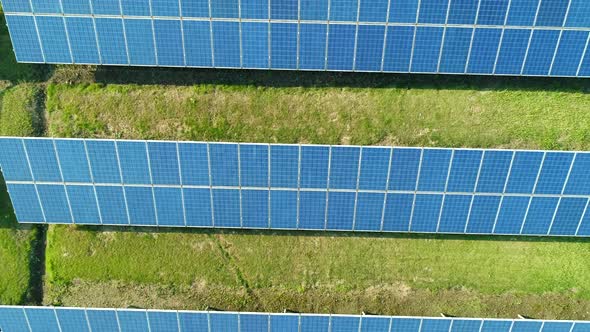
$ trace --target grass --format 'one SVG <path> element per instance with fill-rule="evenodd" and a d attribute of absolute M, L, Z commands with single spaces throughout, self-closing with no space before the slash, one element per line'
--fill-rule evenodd
<path fill-rule="evenodd" d="M 364 311 L 387 314 L 436 315 L 441 312 L 469 316 L 512 317 L 521 314 L 546 318 L 590 319 L 590 288 L 588 242 L 494 238 L 406 236 L 344 236 L 332 234 L 301 233 L 169 231 L 149 229 L 118 233 L 111 229 L 50 226 L 47 255 L 46 304 L 90 306 L 127 306 L 196 309 L 215 307 L 224 309 L 281 311 L 286 308 L 304 312 L 358 313 Z M 590 101 L 582 88 L 570 90 L 484 89 L 473 87 L 447 89 L 427 88 L 409 89 L 395 85 L 376 88 L 348 87 L 304 87 L 245 85 L 202 85 L 188 86 L 116 84 L 53 84 L 47 90 L 48 133 L 52 136 L 156 139 L 249 141 L 254 142 L 423 145 L 427 146 L 589 149 Z"/>
<path fill-rule="evenodd" d="M 318 88 L 196 85 L 188 87 L 170 86 L 108 85 L 93 84 L 82 85 L 51 84 L 48 88 L 47 104 L 49 131 L 55 136 L 82 137 L 104 137 L 158 139 L 218 140 L 295 143 L 299 142 L 331 144 L 376 144 L 422 146 L 479 147 L 582 150 L 590 148 L 590 112 L 590 100 L 584 92 L 454 89 L 407 89 L 398 87 L 378 88 Z"/>
<path fill-rule="evenodd" d="M 7 90 L 3 95 L 0 111 L 0 133 L 5 136 L 38 136 L 42 134 L 43 123 L 42 116 L 38 111 L 40 95 L 42 90 L 38 85 L 29 83 L 24 83 L 15 86 Z"/>

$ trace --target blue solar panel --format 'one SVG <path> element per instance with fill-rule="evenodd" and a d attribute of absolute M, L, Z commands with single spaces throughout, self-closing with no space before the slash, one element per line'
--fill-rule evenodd
<path fill-rule="evenodd" d="M 12 0 L 4 0 L 4 6 L 17 60 L 23 62 L 69 63 L 154 66 L 354 71 L 561 76 L 590 76 L 590 61 L 584 60 L 590 26 L 590 8 L 584 0 L 493 0 L 368 0 L 281 0 L 264 2 L 251 0 L 222 0 L 209 2 L 205 0 L 108 0 L 84 3 L 70 0 L 50 1 L 33 0 L 29 3 Z"/>
<path fill-rule="evenodd" d="M 246 22 L 242 24 L 242 60 L 244 68 L 256 68 L 260 69 L 269 68 L 269 39 L 269 34 L 268 23 L 252 22 Z"/>
<path fill-rule="evenodd" d="M 167 312 L 163 312 L 150 311 L 148 314 L 150 332 L 177 332 L 179 329 L 178 319 L 177 312 L 173 312 L 171 311 Z"/>
<path fill-rule="evenodd" d="M 169 331 L 180 332 L 206 331 L 247 332 L 275 331 L 340 332 L 374 331 L 379 332 L 506 332 L 512 331 L 525 332 L 589 332 L 590 323 L 582 321 L 532 320 L 527 319 L 507 320 L 498 319 L 409 317 L 353 315 L 333 315 L 278 313 L 253 313 L 200 311 L 168 311 L 129 309 L 91 309 L 56 307 L 34 307 L 0 306 L 0 328 L 7 331 L 110 331 L 133 332 L 146 331 L 165 332 Z"/>
<path fill-rule="evenodd" d="M 181 331 L 191 332 L 195 332 L 208 330 L 208 316 L 206 313 L 186 312 L 178 312 L 179 323 L 179 327 Z"/>
<path fill-rule="evenodd" d="M 21 222 L 194 227 L 223 227 L 398 232 L 417 232 L 586 236 L 590 231 L 590 214 L 586 213 L 589 197 L 588 182 L 589 154 L 581 152 L 491 150 L 340 146 L 176 142 L 150 141 L 2 138 L 0 144 L 3 153 L 0 159 L 17 218 Z"/>
<path fill-rule="evenodd" d="M 154 44 L 154 39 L 152 34 L 146 34 L 145 31 L 152 30 L 153 26 L 152 27 L 153 22 L 151 20 L 143 19 L 125 19 L 125 34 L 127 42 L 127 46 L 129 53 L 129 59 L 131 64 L 138 65 L 157 65 L 155 45 Z"/>
<path fill-rule="evenodd" d="M 154 193 L 152 188 L 140 187 L 125 187 L 125 197 L 129 213 L 130 224 L 135 225 L 157 225 L 154 202 Z"/>
<path fill-rule="evenodd" d="M 67 17 L 66 19 L 67 34 L 70 41 L 70 45 L 72 57 L 72 62 L 80 64 L 95 64 L 101 62 L 98 51 L 98 46 L 95 32 L 93 19 L 85 17 Z"/>
<path fill-rule="evenodd" d="M 186 65 L 193 67 L 209 67 L 213 65 L 212 48 L 211 43 L 210 22 L 204 21 L 188 21 L 183 21 L 184 43 Z"/>
<path fill-rule="evenodd" d="M 47 308 L 26 308 L 25 311 L 26 311 L 27 321 L 31 331 L 37 332 L 61 332 L 58 325 L 57 318 L 53 309 Z"/>
<path fill-rule="evenodd" d="M 56 315 L 59 322 L 59 326 L 62 332 L 89 332 L 89 326 L 85 310 L 81 309 L 73 308 L 60 308 L 60 310 L 55 310 Z"/>
<path fill-rule="evenodd" d="M 360 160 L 360 148 L 356 147 L 332 147 L 330 179 L 329 180 L 331 189 L 355 189 L 357 185 L 359 158 Z"/>
<path fill-rule="evenodd" d="M 147 318 L 147 313 L 144 311 L 122 311 L 117 312 L 119 326 L 121 331 L 130 332 L 138 332 L 145 331 L 150 329 L 149 324 Z"/>

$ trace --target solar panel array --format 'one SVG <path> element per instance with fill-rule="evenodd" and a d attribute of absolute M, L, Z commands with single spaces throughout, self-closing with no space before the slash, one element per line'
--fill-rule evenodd
<path fill-rule="evenodd" d="M 352 71 L 550 76 L 567 76 L 590 77 L 590 52 L 587 52 L 590 28 L 590 3 L 584 0 L 284 0 L 2 0 L 16 56 L 19 62 L 153 66 Z"/>
<path fill-rule="evenodd" d="M 361 315 L 333 315 L 311 314 L 216 312 L 139 310 L 127 309 L 108 309 L 0 306 L 0 330 L 10 332 L 114 332 L 140 331 L 163 332 L 219 331 L 228 332 L 269 332 L 274 331 L 289 332 L 362 332 L 366 331 L 377 332 L 590 332 L 590 322 L 574 321 L 527 320 L 421 317 L 376 316 Z"/>
<path fill-rule="evenodd" d="M 590 153 L 582 152 L 492 150 L 384 147 L 263 144 L 32 138 L 0 138 L 0 162 L 18 222 L 185 227 L 243 228 L 395 232 L 583 236 L 590 236 Z"/>

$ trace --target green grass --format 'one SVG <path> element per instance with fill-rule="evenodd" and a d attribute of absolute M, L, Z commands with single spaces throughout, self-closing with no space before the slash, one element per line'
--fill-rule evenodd
<path fill-rule="evenodd" d="M 29 83 L 23 83 L 8 89 L 3 94 L 0 106 L 0 133 L 4 136 L 38 136 L 42 134 L 43 122 L 42 117 L 39 113 L 38 109 L 39 97 L 41 93 L 41 89 L 38 85 Z"/>
<path fill-rule="evenodd" d="M 590 318 L 590 259 L 587 242 L 478 237 L 379 236 L 371 237 L 308 233 L 157 231 L 153 229 L 118 233 L 113 230 L 50 226 L 45 303 L 86 306 L 130 306 L 193 309 L 212 308 L 279 311 L 287 308 L 304 312 L 356 313 L 365 311 L 388 314 L 435 315 L 441 312 L 471 316 L 513 317 L 519 314 L 548 318 Z M 544 91 L 538 90 L 459 88 L 450 89 L 430 88 L 409 89 L 395 86 L 376 88 L 312 87 L 265 87 L 253 85 L 215 85 L 177 86 L 148 85 L 50 84 L 47 91 L 48 131 L 51 136 L 157 139 L 249 141 L 256 142 L 411 145 L 473 147 L 589 149 L 590 99 L 581 89 Z"/>
<path fill-rule="evenodd" d="M 281 88 L 246 86 L 224 86 L 202 85 L 188 87 L 168 86 L 108 85 L 74 85 L 58 84 L 48 86 L 47 110 L 49 115 L 48 130 L 54 136 L 210 140 L 295 143 L 299 142 L 333 144 L 371 144 L 460 147 L 498 147 L 579 150 L 590 149 L 590 112 L 590 100 L 584 92 L 458 89 L 409 89 L 397 87 L 381 88 Z"/>

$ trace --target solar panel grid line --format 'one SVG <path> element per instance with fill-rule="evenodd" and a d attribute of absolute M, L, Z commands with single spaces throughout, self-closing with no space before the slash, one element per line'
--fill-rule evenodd
<path fill-rule="evenodd" d="M 26 323 L 27 326 L 30 332 L 32 332 L 32 330 L 30 322 L 28 316 L 24 307 L 22 307 L 22 312 L 23 312 Z"/>
<path fill-rule="evenodd" d="M 122 332 L 120 321 L 118 310 L 114 310 L 115 317 L 117 326 L 119 332 Z M 150 326 L 150 324 L 147 325 Z"/>
<path fill-rule="evenodd" d="M 47 219 L 43 205 L 40 198 L 39 192 L 37 187 L 35 175 L 34 176 L 33 171 L 30 160 L 24 140 L 21 137 L 20 141 L 22 145 L 24 150 L 28 168 L 31 175 L 31 177 L 35 191 L 40 208 L 43 220 L 43 223 L 47 223 Z M 14 207 L 14 202 L 13 205 Z"/>
<path fill-rule="evenodd" d="M 438 59 L 436 72 L 439 73 L 440 71 L 440 66 L 442 58 L 444 48 L 445 44 L 445 39 L 448 26 L 448 21 L 452 0 L 448 0 L 447 5 L 445 21 L 443 31 L 441 43 L 440 45 Z"/>
<path fill-rule="evenodd" d="M 159 65 L 158 50 L 157 52 L 158 47 L 155 30 L 155 23 L 153 17 L 154 17 L 153 12 L 152 0 L 148 0 L 148 6 L 150 17 L 152 40 L 154 48 L 154 58 L 156 65 Z"/>
<path fill-rule="evenodd" d="M 163 16 L 155 15 L 151 16 L 102 14 L 52 13 L 11 12 L 4 12 L 10 16 L 45 17 L 59 17 L 63 16 L 67 18 L 88 18 L 93 17 L 97 18 L 126 19 L 152 19 L 157 20 L 180 21 L 181 16 Z M 355 25 L 356 22 L 337 20 L 326 20 L 310 19 L 300 20 L 294 19 L 272 19 L 271 17 L 270 21 L 274 23 L 305 24 L 322 24 L 341 25 Z M 415 26 L 424 27 L 434 27 L 445 28 L 445 23 L 436 23 L 422 22 L 418 23 L 398 22 L 385 22 L 359 21 L 359 25 L 366 26 L 381 26 L 385 27 L 388 23 L 391 26 L 401 26 L 411 27 Z M 529 30 L 532 28 L 543 30 L 562 31 L 588 31 L 589 27 L 567 26 L 542 26 L 510 25 L 505 26 L 517 30 Z M 239 22 L 239 18 L 209 17 L 195 17 L 183 16 L 181 20 L 188 21 L 197 21 L 206 22 L 211 20 L 215 22 Z M 477 28 L 495 28 L 500 29 L 504 27 L 504 24 L 477 24 L 455 23 L 448 23 L 446 27 L 463 28 L 473 28 L 474 24 Z M 242 17 L 241 22 L 258 23 L 267 23 L 270 19 L 252 18 L 246 18 Z"/>
<path fill-rule="evenodd" d="M 97 49 L 98 58 L 99 60 L 99 64 L 103 63 L 102 57 L 102 53 L 99 40 L 96 24 L 96 20 L 94 16 L 94 9 L 93 0 L 89 0 L 89 3 L 91 20 L 93 27 L 94 36 Z"/>
<path fill-rule="evenodd" d="M 387 175 L 385 187 L 385 191 L 389 190 L 391 171 L 391 167 L 393 156 L 394 149 L 390 149 L 389 154 L 389 158 L 387 171 Z M 384 195 L 383 205 L 382 208 L 380 226 L 380 231 L 384 231 L 383 230 L 385 219 L 385 213 L 387 204 L 387 200 L 389 195 L 386 192 Z"/>
<path fill-rule="evenodd" d="M 271 30 L 271 17 L 272 19 L 271 10 L 271 1 L 273 0 L 268 0 L 268 13 L 267 11 L 268 18 L 267 31 L 268 29 L 267 35 L 268 61 L 268 67 L 272 69 L 272 58 L 271 54 L 272 50 L 272 45 L 271 39 L 272 35 Z M 302 0 L 298 0 L 298 9 L 297 32 L 297 39 L 296 68 L 299 69 L 299 60 L 300 38 L 300 1 Z"/>
<path fill-rule="evenodd" d="M 182 332 L 180 320 L 179 313 L 180 312 L 176 311 L 176 320 L 178 332 Z"/>
<path fill-rule="evenodd" d="M 179 11 L 180 21 L 180 33 L 182 46 L 183 64 L 184 67 L 187 67 L 187 63 L 186 48 L 185 41 L 184 24 L 183 9 L 182 4 L 182 0 L 178 0 Z"/>
<path fill-rule="evenodd" d="M 470 43 L 469 50 L 467 55 L 463 73 L 466 74 L 468 71 L 468 67 L 470 62 L 472 51 L 473 43 L 475 35 L 476 27 L 476 20 L 474 20 L 473 28 L 472 29 Z M 478 17 L 481 4 L 481 0 L 478 0 L 478 3 L 476 13 L 476 18 Z"/>
<path fill-rule="evenodd" d="M 517 193 L 485 192 L 466 192 L 462 191 L 454 192 L 449 192 L 426 190 L 387 190 L 365 189 L 359 189 L 358 193 L 387 194 L 408 194 L 412 195 L 415 193 L 425 195 L 440 195 L 445 194 L 451 196 L 457 195 L 490 196 L 522 197 L 557 198 L 561 197 L 566 198 L 587 198 L 587 195 L 577 194 L 551 194 L 539 193 L 535 194 Z M 113 187 L 138 188 L 152 188 L 151 184 L 129 184 L 107 183 L 97 183 L 93 184 L 89 183 L 73 182 L 59 182 L 37 181 L 36 185 L 53 185 L 80 186 Z M 332 188 L 329 192 L 348 193 L 356 193 L 356 189 L 346 189 Z M 169 188 L 180 189 L 180 185 L 157 184 L 153 184 L 153 188 Z M 325 188 L 301 188 L 300 192 L 326 192 Z M 183 188 L 188 189 L 209 189 L 208 185 L 184 185 Z M 296 192 L 297 188 L 281 187 L 272 187 L 272 191 L 291 191 Z M 212 186 L 213 189 L 238 190 L 240 186 Z M 267 187 L 248 186 L 241 188 L 245 190 L 267 190 Z M 7 184 L 34 184 L 30 181 L 6 181 Z"/>
<path fill-rule="evenodd" d="M 300 201 L 301 181 L 301 145 L 299 145 L 298 148 L 298 152 L 297 181 L 297 198 L 296 219 L 296 229 L 299 229 L 300 223 Z"/>
<path fill-rule="evenodd" d="M 240 313 L 238 313 L 237 316 L 237 330 L 241 332 L 241 324 Z"/>
<path fill-rule="evenodd" d="M 496 53 L 494 64 L 492 72 L 493 75 L 497 75 L 496 71 L 498 62 L 501 52 L 503 45 L 506 28 L 511 6 L 512 0 L 509 0 L 509 1 L 503 25 L 501 35 Z"/>
<path fill-rule="evenodd" d="M 332 314 L 330 313 L 328 317 L 329 317 L 328 320 L 328 332 L 332 332 Z"/>
<path fill-rule="evenodd" d="M 532 40 L 534 35 L 537 30 L 536 29 L 537 24 L 538 16 L 543 0 L 539 0 L 537 6 L 534 18 L 533 24 L 531 28 L 531 32 L 529 36 L 528 42 L 525 53 L 520 72 L 520 76 L 523 76 L 526 63 L 527 63 L 529 52 Z"/>
<path fill-rule="evenodd" d="M 324 71 L 328 71 L 328 57 L 329 43 L 329 39 L 331 16 L 331 0 L 327 0 L 327 10 L 326 31 L 326 37 L 324 59 Z"/>
<path fill-rule="evenodd" d="M 65 182 L 62 169 L 58 151 L 56 145 L 56 144 L 54 139 L 51 140 L 53 146 L 54 152 L 56 156 L 56 160 L 59 172 L 62 182 Z M 66 188 L 64 184 L 64 189 L 66 200 L 70 215 L 72 223 L 74 224 L 76 223 L 72 209 L 70 200 L 67 188 Z"/>
<path fill-rule="evenodd" d="M 210 144 L 206 143 L 207 158 L 208 172 L 209 189 L 210 193 L 209 195 L 210 197 L 210 204 L 212 220 L 212 227 L 215 227 L 215 219 L 214 198 L 214 193 L 212 187 L 212 174 L 211 167 L 210 148 Z"/>
<path fill-rule="evenodd" d="M 40 52 L 42 56 L 43 62 L 47 62 L 43 45 L 40 35 L 40 34 L 37 22 L 37 18 L 33 15 L 33 19 L 34 25 L 36 32 L 37 38 L 40 48 Z M 29 0 L 29 3 L 31 8 L 31 12 L 34 13 L 34 8 L 32 2 L 32 0 Z"/>
<path fill-rule="evenodd" d="M 185 198 L 184 187 L 183 174 L 181 165 L 181 161 L 179 147 L 179 143 L 177 142 L 175 143 L 176 147 L 176 153 L 178 169 L 180 187 L 181 199 L 183 218 L 184 226 L 188 226 L 187 221 L 186 213 Z"/>
<path fill-rule="evenodd" d="M 504 184 L 502 191 L 502 195 L 500 199 L 499 205 L 494 219 L 494 223 L 492 229 L 492 233 L 495 233 L 497 223 L 499 218 L 503 203 L 510 177 L 511 177 L 514 160 L 516 156 L 516 152 L 513 151 L 508 171 Z"/>
<path fill-rule="evenodd" d="M 328 216 L 329 206 L 330 184 L 331 168 L 332 158 L 332 148 L 330 147 L 328 151 L 329 155 L 328 156 L 328 171 L 326 181 L 327 182 L 326 187 L 325 199 L 324 220 L 324 230 L 326 230 L 328 225 Z"/>
<path fill-rule="evenodd" d="M 571 326 L 568 332 L 572 332 L 576 326 L 578 324 L 575 322 L 574 321 L 571 325 Z"/>
<path fill-rule="evenodd" d="M 453 166 L 453 162 L 455 153 L 455 149 L 451 149 L 451 155 L 449 165 L 447 172 L 445 183 L 444 192 L 442 199 L 441 206 L 439 212 L 436 229 L 437 234 L 438 233 L 440 228 L 440 224 L 445 204 L 446 196 L 446 194 L 448 190 L 448 185 L 452 168 Z"/>
<path fill-rule="evenodd" d="M 243 61 L 243 44 L 242 39 L 243 41 L 242 28 L 242 17 L 241 0 L 237 0 L 238 8 L 238 20 L 239 40 L 239 50 L 240 64 L 240 68 L 244 68 Z"/>
<path fill-rule="evenodd" d="M 563 30 L 560 30 L 559 36 L 551 62 L 550 69 L 549 67 L 548 75 L 551 75 L 558 52 L 560 46 L 563 33 Z M 561 26 L 563 28 L 565 28 L 566 23 L 569 13 L 571 6 L 571 4 L 572 0 L 568 0 L 568 4 L 566 10 L 566 12 L 563 18 Z"/>
<path fill-rule="evenodd" d="M 121 184 L 125 183 L 124 182 L 120 159 L 118 148 L 118 144 L 117 141 L 113 141 L 114 143 L 115 154 L 117 162 L 119 174 L 119 176 Z M 123 199 L 124 201 L 128 224 L 130 225 L 131 224 L 131 220 L 125 188 L 122 188 Z M 149 164 L 149 154 L 147 157 Z M 151 170 L 150 172 L 150 179 L 151 177 Z M 146 145 L 146 150 L 147 148 L 147 143 Z M 156 220 L 156 225 L 157 223 L 157 218 Z M 148 166 L 148 170 L 150 169 Z"/>
<path fill-rule="evenodd" d="M 238 190 L 239 194 L 239 210 L 240 228 L 243 228 L 243 216 L 242 195 L 242 183 L 241 168 L 240 143 L 238 143 L 237 146 L 237 152 L 238 172 L 238 182 L 239 186 Z"/>
<path fill-rule="evenodd" d="M 546 235 L 550 234 L 556 217 L 567 185 L 575 162 L 578 155 L 576 152 L 570 163 L 566 177 L 559 195 L 558 201 L 556 206 Z"/>
<path fill-rule="evenodd" d="M 423 321 L 425 320 L 421 319 L 420 318 L 419 329 L 418 327 L 418 332 L 422 332 Z"/>
<path fill-rule="evenodd" d="M 354 204 L 352 230 L 354 231 L 356 227 L 357 208 L 358 206 L 358 196 L 360 180 L 361 169 L 362 163 L 363 149 L 361 146 L 359 153 L 358 163 L 357 170 L 356 184 L 355 197 Z"/>
<path fill-rule="evenodd" d="M 268 167 L 267 172 L 268 194 L 268 206 L 267 210 L 268 218 L 268 229 L 272 228 L 272 207 L 271 202 L 272 204 L 271 197 L 271 176 L 272 172 L 271 165 L 271 155 L 272 151 L 271 148 L 271 144 L 268 144 L 267 147 L 267 161 Z"/>
<path fill-rule="evenodd" d="M 207 331 L 210 332 L 211 332 L 211 323 L 210 314 L 208 310 L 207 310 L 206 314 L 207 324 Z"/>
<path fill-rule="evenodd" d="M 408 227 L 408 232 L 412 231 L 411 230 L 414 214 L 416 202 L 416 198 L 419 184 L 421 175 L 422 165 L 424 152 L 424 148 L 420 148 L 420 159 L 418 167 L 417 175 L 414 188 L 412 204 L 409 222 Z"/>
<path fill-rule="evenodd" d="M 590 198 L 588 198 L 585 205 L 582 213 L 576 228 L 575 235 L 576 236 L 578 236 L 579 232 L 579 230 L 585 217 L 587 212 L 588 212 L 588 206 L 590 202 Z"/>
<path fill-rule="evenodd" d="M 103 220 L 102 216 L 101 207 L 99 202 L 96 188 L 95 184 L 93 171 L 88 152 L 86 140 L 82 140 L 83 146 L 84 147 L 85 159 L 86 159 L 89 171 L 89 175 L 92 185 L 93 189 L 93 193 L 94 195 L 97 208 L 97 213 L 99 218 L 100 224 L 103 224 Z"/>
<path fill-rule="evenodd" d="M 390 20 L 389 18 L 390 14 L 391 2 L 393 0 L 388 0 L 387 8 L 386 13 L 386 18 L 384 30 L 384 34 L 381 59 L 380 66 L 380 70 L 378 71 L 382 72 L 384 71 L 385 53 L 387 45 L 387 38 L 389 27 Z"/>
<path fill-rule="evenodd" d="M 478 331 L 478 332 L 482 332 L 482 331 L 484 324 L 484 320 L 482 319 L 480 323 L 480 325 Z"/>
<path fill-rule="evenodd" d="M 63 332 L 62 329 L 60 321 L 56 310 L 54 306 L 53 311 L 53 313 L 56 320 L 57 325 L 59 332 Z"/>
<path fill-rule="evenodd" d="M 211 58 L 212 68 L 216 68 L 215 61 L 215 53 L 214 51 L 215 47 L 213 29 L 213 21 L 211 3 L 212 0 L 207 0 L 208 5 L 209 23 L 209 33 L 211 48 Z"/>
<path fill-rule="evenodd" d="M 125 50 L 127 58 L 127 64 L 130 66 L 131 62 L 128 45 L 128 41 L 127 37 L 125 20 L 123 19 L 123 15 L 122 0 L 118 0 L 119 8 L 121 15 L 120 19 L 122 23 L 122 30 L 125 48 Z M 152 24 L 152 32 L 154 32 L 154 28 Z M 150 2 L 151 4 L 151 0 L 149 0 Z"/>
<path fill-rule="evenodd" d="M 563 33 L 563 31 L 562 29 L 559 33 L 559 35 L 556 46 L 554 51 L 549 69 L 547 75 L 551 75 L 551 74 L 553 71 L 554 64 L 556 59 L 561 42 Z"/>
<path fill-rule="evenodd" d="M 144 310 L 145 318 L 146 319 L 148 332 L 151 332 L 151 324 L 148 312 L 148 310 Z"/>
<path fill-rule="evenodd" d="M 539 168 L 537 172 L 537 174 L 534 185 L 532 191 L 533 195 L 536 191 L 536 190 L 539 180 L 541 174 L 541 170 L 543 169 L 544 164 L 547 154 L 548 153 L 544 151 L 542 160 Z M 528 204 L 527 207 L 520 229 L 519 234 L 522 234 L 525 225 L 529 212 L 532 201 L 534 196 L 530 196 Z"/>
<path fill-rule="evenodd" d="M 485 154 L 486 156 L 486 152 L 485 149 L 481 155 L 478 169 L 475 182 L 473 189 L 473 194 L 478 191 L 477 190 L 478 186 L 482 167 L 484 162 Z M 472 195 L 467 216 L 466 223 L 464 228 L 463 233 L 467 233 L 467 231 L 471 217 L 472 210 L 474 201 L 475 195 Z"/>
<path fill-rule="evenodd" d="M 362 327 L 363 317 L 365 315 L 361 315 L 359 319 L 358 329 L 357 332 L 361 332 L 362 331 Z"/>
<path fill-rule="evenodd" d="M 301 28 L 301 0 L 297 0 L 297 38 L 296 59 L 296 69 L 300 71 L 300 50 Z M 271 15 L 269 14 L 269 32 L 270 30 L 270 23 Z M 270 56 L 269 59 L 269 67 L 273 68 L 272 67 L 272 63 L 270 61 Z M 271 47 L 270 44 L 270 37 L 269 39 L 269 47 L 268 45 L 269 51 Z M 269 12 L 270 14 L 270 1 L 272 0 L 269 0 Z"/>
<path fill-rule="evenodd" d="M 357 12 L 356 19 L 355 36 L 354 45 L 353 62 L 352 71 L 356 71 L 356 64 L 357 54 L 358 42 L 359 22 L 360 18 L 361 2 L 362 0 L 357 0 Z"/>
<path fill-rule="evenodd" d="M 65 18 L 63 15 L 64 11 L 63 7 L 63 3 L 62 0 L 60 0 L 58 1 L 62 14 L 62 19 L 64 26 L 65 34 L 69 53 L 71 62 L 75 64 L 76 63 L 74 58 L 73 56 L 71 44 L 69 35 L 68 30 L 68 26 Z"/>
<path fill-rule="evenodd" d="M 575 77 L 580 77 L 580 72 L 584 61 L 590 40 L 590 33 L 589 33 L 585 43 L 584 50 L 581 56 L 579 63 L 577 67 L 576 73 Z"/>
<path fill-rule="evenodd" d="M 408 67 L 407 73 L 408 72 L 410 72 L 412 67 L 413 62 L 414 54 L 416 39 L 416 33 L 418 29 L 418 22 L 420 14 L 421 2 L 423 0 L 418 0 L 417 7 L 416 16 L 415 21 L 413 27 L 413 33 L 412 44 L 410 52 Z"/>

